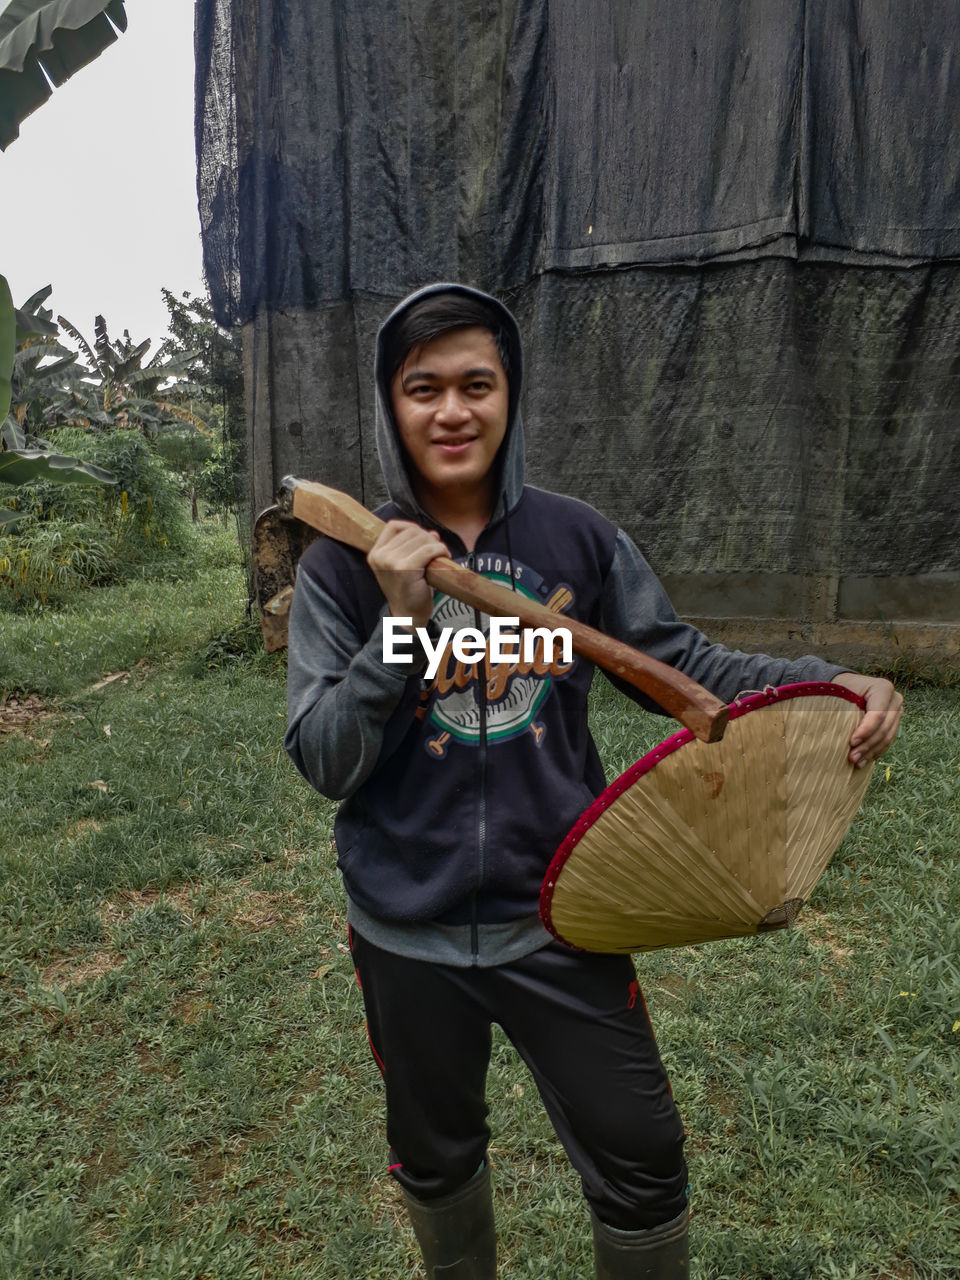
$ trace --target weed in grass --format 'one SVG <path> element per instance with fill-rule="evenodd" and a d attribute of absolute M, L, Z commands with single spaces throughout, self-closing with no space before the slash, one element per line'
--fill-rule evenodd
<path fill-rule="evenodd" d="M 202 653 L 187 664 L 187 669 L 199 678 L 207 672 L 254 661 L 262 656 L 262 639 L 259 625 L 249 613 L 242 621 L 210 637 Z"/>

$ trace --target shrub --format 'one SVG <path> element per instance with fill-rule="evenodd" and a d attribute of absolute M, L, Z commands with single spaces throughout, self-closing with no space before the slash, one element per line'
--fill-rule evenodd
<path fill-rule="evenodd" d="M 79 428 L 66 428 L 50 434 L 55 448 L 107 469 L 117 476 L 117 484 L 108 488 L 64 486 L 45 481 L 18 487 L 10 503 L 21 515 L 15 534 L 0 537 L 0 586 L 20 600 L 44 602 L 75 587 L 118 581 L 135 568 L 186 550 L 191 541 L 189 523 L 176 481 L 137 431 L 117 430 L 94 434 Z"/>
<path fill-rule="evenodd" d="M 243 478 L 240 474 L 242 458 L 241 446 L 235 441 L 223 437 L 212 454 L 200 467 L 197 478 L 198 495 L 217 513 L 227 512 L 238 506 L 237 493 Z"/>
<path fill-rule="evenodd" d="M 72 589 L 105 581 L 111 576 L 112 547 L 102 528 L 96 525 L 58 520 L 43 521 L 32 514 L 20 522 L 16 535 L 0 538 L 0 583 L 18 597 L 44 604 Z"/>

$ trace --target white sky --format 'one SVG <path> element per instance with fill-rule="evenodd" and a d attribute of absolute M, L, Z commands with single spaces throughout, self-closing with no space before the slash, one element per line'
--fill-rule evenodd
<path fill-rule="evenodd" d="M 17 306 L 47 283 L 54 287 L 48 306 L 71 321 L 92 343 L 94 315 L 103 314 L 112 337 L 129 328 L 134 341 L 152 338 L 151 355 L 167 331 L 167 313 L 159 290 L 203 292 L 193 133 L 193 0 L 127 0 L 128 29 L 92 63 L 78 71 L 20 126 L 20 135 L 0 156 L 0 274 L 7 276 Z"/>

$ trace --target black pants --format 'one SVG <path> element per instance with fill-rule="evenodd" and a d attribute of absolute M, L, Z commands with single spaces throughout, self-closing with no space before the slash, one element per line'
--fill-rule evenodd
<path fill-rule="evenodd" d="M 501 1026 L 530 1070 L 557 1133 L 582 1181 L 584 1194 L 602 1221 L 624 1230 L 652 1228 L 679 1215 L 686 1204 L 687 1173 L 682 1153 L 683 1132 L 630 958 L 577 953 L 555 943 L 516 962 L 492 968 L 460 968 L 407 959 L 374 947 L 354 931 L 350 940 L 366 1009 L 371 1046 L 384 1078 L 392 1172 L 407 1191 L 424 1200 L 447 1194 L 467 1181 L 484 1160 L 489 1136 L 484 1090 L 494 1021 Z"/>

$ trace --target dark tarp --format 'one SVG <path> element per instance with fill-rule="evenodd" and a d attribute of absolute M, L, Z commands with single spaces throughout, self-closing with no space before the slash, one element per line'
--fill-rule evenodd
<path fill-rule="evenodd" d="M 306 307 L 366 292 L 392 297 L 435 279 L 477 278 L 495 291 L 519 287 L 546 270 L 696 263 L 772 255 L 872 264 L 960 256 L 960 13 L 956 0 L 838 0 L 805 4 L 796 0 L 676 1 L 507 0 L 315 0 L 309 5 L 283 0 L 202 0 L 198 5 L 198 127 L 206 268 L 220 320 L 244 323 L 259 306 Z"/>
<path fill-rule="evenodd" d="M 740 576 L 739 610 L 792 616 L 800 580 L 828 602 L 803 601 L 804 612 L 885 611 L 909 576 L 922 616 L 960 617 L 960 506 L 954 491 L 960 458 L 960 222 L 960 10 L 954 0 L 745 0 L 741 3 L 442 0 L 317 0 L 309 5 L 281 0 L 199 0 L 197 8 L 199 186 L 206 267 L 218 319 L 246 326 L 256 505 L 264 505 L 285 470 L 322 478 L 376 501 L 370 361 L 375 328 L 392 301 L 431 279 L 462 279 L 501 294 L 516 309 L 525 333 L 529 370 L 525 408 L 533 480 L 586 498 L 634 533 L 664 575 L 731 600 L 729 574 Z"/>

